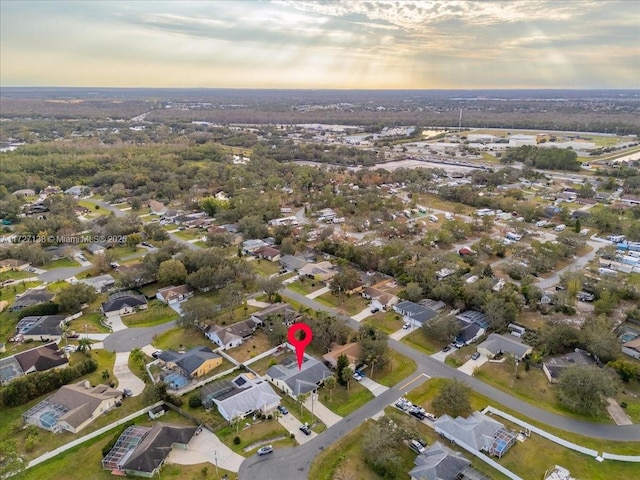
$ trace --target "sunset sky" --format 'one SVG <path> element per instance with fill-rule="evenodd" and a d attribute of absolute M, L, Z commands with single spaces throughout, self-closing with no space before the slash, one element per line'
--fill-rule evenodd
<path fill-rule="evenodd" d="M 44 1 L 0 1 L 0 86 L 192 87 L 446 89 L 469 88 L 640 88 L 640 1 L 564 0 L 488 1 L 252 1 Z"/>

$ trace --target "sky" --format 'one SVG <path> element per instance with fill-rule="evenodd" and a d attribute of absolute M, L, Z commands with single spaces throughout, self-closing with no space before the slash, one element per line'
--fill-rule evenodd
<path fill-rule="evenodd" d="M 404 1 L 300 1 L 294 0 L 194 1 L 25 1 L 1 0 L 0 5 L 0 86 L 184 87 L 358 89 L 617 88 L 640 88 L 640 1 L 577 0 L 471 1 L 454 0 Z"/>

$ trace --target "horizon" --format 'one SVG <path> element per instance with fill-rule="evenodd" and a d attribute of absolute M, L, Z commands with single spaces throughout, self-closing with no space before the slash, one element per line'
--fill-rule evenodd
<path fill-rule="evenodd" d="M 315 2 L 292 0 L 197 2 L 29 1 L 3 0 L 0 4 L 0 85 L 9 88 L 141 88 L 303 90 L 631 90 L 640 88 L 640 9 L 628 9 L 629 2 L 616 0 L 575 2 L 546 0 L 509 2 L 452 0 L 440 2 L 403 1 Z"/>

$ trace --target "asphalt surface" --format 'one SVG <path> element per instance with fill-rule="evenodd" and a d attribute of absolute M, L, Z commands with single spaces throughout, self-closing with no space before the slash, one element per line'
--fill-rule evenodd
<path fill-rule="evenodd" d="M 171 321 L 157 326 L 140 328 L 130 328 L 112 333 L 104 341 L 104 348 L 109 351 L 114 352 L 129 352 L 135 348 L 141 348 L 151 343 L 156 335 L 163 333 L 171 328 L 175 325 L 175 321 Z"/>

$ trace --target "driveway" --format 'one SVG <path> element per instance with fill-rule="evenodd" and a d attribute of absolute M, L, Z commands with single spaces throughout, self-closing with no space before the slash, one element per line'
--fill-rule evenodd
<path fill-rule="evenodd" d="M 113 332 L 121 331 L 127 329 L 126 325 L 122 322 L 120 315 L 116 313 L 117 314 L 107 314 L 107 318 L 106 322 L 111 328 Z"/>
<path fill-rule="evenodd" d="M 304 406 L 323 422 L 328 428 L 334 425 L 339 422 L 343 418 L 333 412 L 321 403 L 318 399 L 318 394 L 311 394 L 305 401 Z"/>
<path fill-rule="evenodd" d="M 330 291 L 329 287 L 324 287 L 306 295 L 307 298 L 312 299 L 324 294 L 330 292 Z"/>
<path fill-rule="evenodd" d="M 365 308 L 365 309 L 351 317 L 354 321 L 360 322 L 366 318 L 372 315 L 370 307 Z"/>
<path fill-rule="evenodd" d="M 400 329 L 395 332 L 391 333 L 389 337 L 395 340 L 400 340 L 409 334 L 416 330 L 420 328 L 419 326 L 411 326 L 407 329 Z"/>
<path fill-rule="evenodd" d="M 374 381 L 368 377 L 364 377 L 359 383 L 366 388 L 376 397 L 388 390 L 389 388 Z"/>
<path fill-rule="evenodd" d="M 585 255 L 578 258 L 565 267 L 554 272 L 552 276 L 538 280 L 535 285 L 544 290 L 560 282 L 560 277 L 567 271 L 579 270 L 596 257 L 598 251 L 603 245 L 594 241 L 587 241 L 586 243 L 593 249 Z"/>
<path fill-rule="evenodd" d="M 122 352 L 116 354 L 114 369 L 114 374 L 118 382 L 118 387 L 121 391 L 125 388 L 131 389 L 133 396 L 137 396 L 141 394 L 145 387 L 145 383 L 139 378 L 133 374 L 129 368 L 128 363 L 130 352 Z"/>
<path fill-rule="evenodd" d="M 290 411 L 288 415 L 280 415 L 278 420 L 281 425 L 289 432 L 294 434 L 296 441 L 301 445 L 316 437 L 318 434 L 312 431 L 310 435 L 306 435 L 298 428 L 303 424 L 294 416 L 294 412 Z M 318 402 L 313 402 L 316 404 Z"/>
<path fill-rule="evenodd" d="M 176 448 L 172 449 L 166 461 L 170 464 L 186 465 L 190 465 L 202 463 L 209 463 L 233 472 L 238 472 L 241 465 L 245 458 L 234 452 L 220 441 L 214 434 L 204 428 L 199 435 L 193 437 L 185 450 Z"/>
<path fill-rule="evenodd" d="M 478 359 L 475 360 L 471 359 L 457 369 L 459 371 L 471 376 L 473 376 L 475 369 L 480 367 L 488 361 L 488 357 L 484 355 L 480 355 Z"/>
<path fill-rule="evenodd" d="M 440 351 L 436 353 L 431 355 L 431 359 L 432 358 L 439 361 L 444 363 L 447 356 L 457 351 L 457 348 L 453 347 L 452 346 L 450 350 L 446 352 Z"/>

